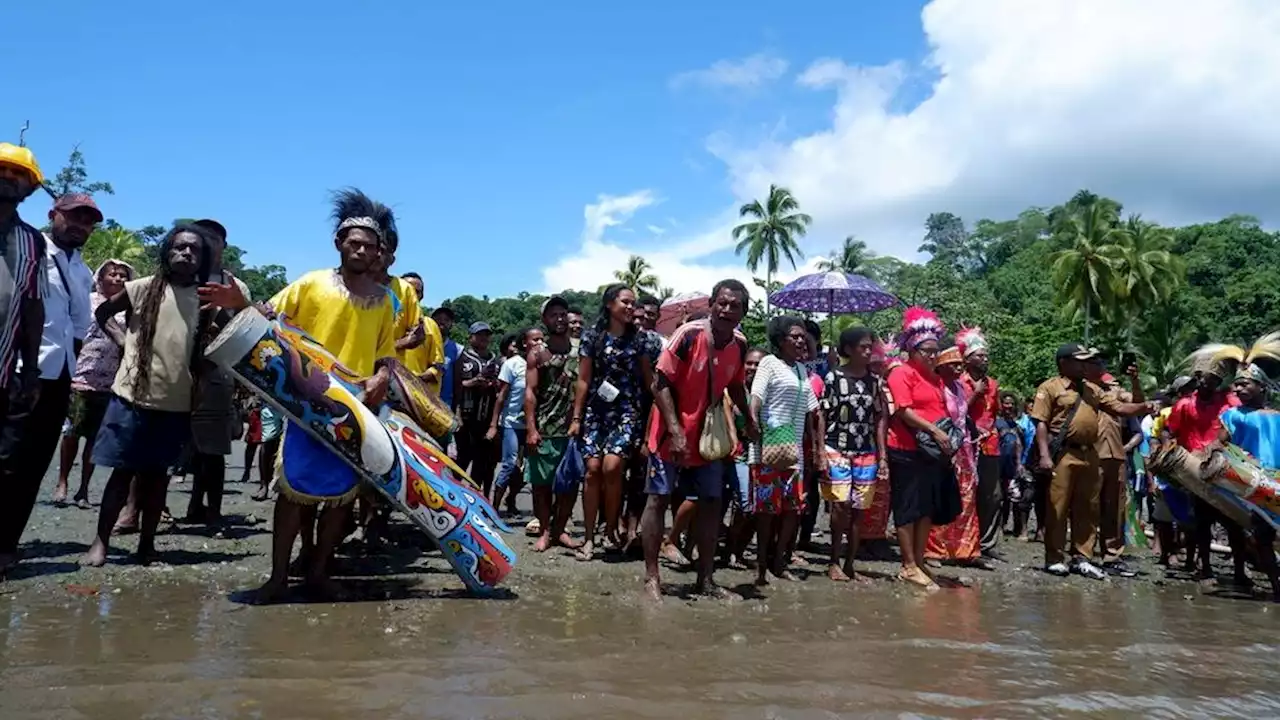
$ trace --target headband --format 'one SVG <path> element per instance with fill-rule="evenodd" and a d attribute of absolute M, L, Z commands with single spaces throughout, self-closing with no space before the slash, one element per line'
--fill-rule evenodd
<path fill-rule="evenodd" d="M 352 217 L 344 220 L 340 223 L 335 234 L 339 236 L 347 229 L 356 228 L 365 229 L 375 234 L 380 243 L 384 241 L 383 233 L 381 228 L 377 222 L 371 217 Z"/>

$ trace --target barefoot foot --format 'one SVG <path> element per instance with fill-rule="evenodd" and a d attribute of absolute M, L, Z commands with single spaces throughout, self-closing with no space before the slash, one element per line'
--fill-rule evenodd
<path fill-rule="evenodd" d="M 830 580 L 837 582 L 850 582 L 850 577 L 843 569 L 837 565 L 833 564 L 829 566 L 827 573 Z"/>

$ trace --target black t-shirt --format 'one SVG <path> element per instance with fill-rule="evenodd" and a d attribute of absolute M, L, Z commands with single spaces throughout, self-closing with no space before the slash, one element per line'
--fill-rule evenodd
<path fill-rule="evenodd" d="M 496 389 L 476 387 L 469 388 L 463 387 L 457 400 L 458 414 L 463 421 L 486 424 L 490 422 L 496 401 Z M 486 356 L 481 356 L 469 347 L 461 352 L 455 362 L 455 371 L 460 381 L 467 381 L 483 376 L 496 380 L 501 365 L 496 354 L 490 353 Z"/>

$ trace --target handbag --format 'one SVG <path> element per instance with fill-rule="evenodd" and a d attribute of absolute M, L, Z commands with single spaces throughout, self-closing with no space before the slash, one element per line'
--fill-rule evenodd
<path fill-rule="evenodd" d="M 713 395 L 714 375 L 713 365 L 707 364 L 707 394 L 708 404 L 703 416 L 698 446 L 699 455 L 707 462 L 717 461 L 729 456 L 733 451 L 736 444 L 725 411 L 723 396 L 718 403 Z M 708 331 L 707 342 L 711 342 Z"/>
<path fill-rule="evenodd" d="M 767 466 L 780 469 L 793 468 L 799 464 L 801 435 L 792 418 L 787 422 L 775 426 L 766 422 L 762 430 L 761 451 L 761 462 Z M 802 401 L 804 379 L 797 370 L 797 405 Z"/>
<path fill-rule="evenodd" d="M 585 460 L 581 450 L 581 441 L 575 437 L 570 437 L 566 450 L 555 472 L 553 483 L 553 493 L 558 495 L 567 494 L 572 494 L 576 495 L 581 482 L 586 476 Z"/>

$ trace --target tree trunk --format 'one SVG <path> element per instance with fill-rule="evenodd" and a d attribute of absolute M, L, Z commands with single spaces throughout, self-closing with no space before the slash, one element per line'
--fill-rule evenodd
<path fill-rule="evenodd" d="M 765 312 L 766 324 L 771 315 L 770 297 L 771 291 L 771 287 L 772 271 L 767 269 L 766 275 L 765 298 Z"/>
<path fill-rule="evenodd" d="M 1085 303 L 1084 308 L 1084 335 L 1083 342 L 1087 349 L 1089 345 L 1090 337 L 1091 305 L 1091 295 L 1086 287 Z"/>

